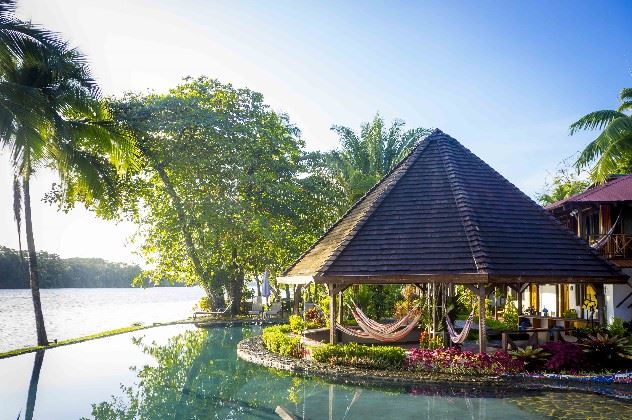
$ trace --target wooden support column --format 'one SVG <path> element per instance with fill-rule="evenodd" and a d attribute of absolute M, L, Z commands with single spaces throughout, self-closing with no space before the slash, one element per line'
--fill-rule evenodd
<path fill-rule="evenodd" d="M 328 284 L 329 300 L 329 311 L 330 333 L 330 344 L 337 344 L 337 333 L 335 325 L 336 325 L 336 301 L 337 289 L 335 285 L 331 283 Z"/>
<path fill-rule="evenodd" d="M 522 306 L 523 306 L 522 300 L 523 296 L 523 290 L 524 292 L 523 286 L 522 284 L 518 284 L 517 293 L 517 304 L 518 316 L 522 315 L 523 310 Z"/>
<path fill-rule="evenodd" d="M 486 353 L 487 343 L 486 331 L 485 324 L 486 313 L 485 312 L 485 298 L 486 294 L 485 291 L 485 287 L 483 284 L 479 284 L 478 288 L 479 306 L 479 353 Z"/>
<path fill-rule="evenodd" d="M 339 297 L 338 306 L 338 313 L 337 315 L 338 323 L 342 324 L 343 320 L 343 294 L 342 296 L 343 291 L 341 289 L 338 293 L 338 299 Z"/>
<path fill-rule="evenodd" d="M 597 304 L 598 316 L 599 325 L 604 326 L 607 324 L 606 314 L 605 296 L 604 289 L 604 284 L 594 284 L 593 287 L 595 289 L 596 295 Z"/>
<path fill-rule="evenodd" d="M 295 288 L 294 292 L 293 313 L 296 315 L 300 314 L 300 301 L 302 289 L 303 285 L 297 285 Z"/>

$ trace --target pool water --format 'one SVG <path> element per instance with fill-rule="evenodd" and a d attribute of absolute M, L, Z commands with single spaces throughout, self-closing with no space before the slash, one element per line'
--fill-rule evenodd
<path fill-rule="evenodd" d="M 308 379 L 265 368 L 239 360 L 236 355 L 236 345 L 243 338 L 260 332 L 258 327 L 236 327 L 199 329 L 191 325 L 175 325 L 135 332 L 31 354 L 0 360 L 0 419 L 61 419 L 94 418 L 100 419 L 229 418 L 280 419 L 276 411 L 283 410 L 296 418 L 313 419 L 405 419 L 410 418 L 465 419 L 526 419 L 566 417 L 571 418 L 631 418 L 632 406 L 623 401 L 590 394 L 547 392 L 530 392 L 525 395 L 490 395 L 472 390 L 433 389 L 421 387 L 411 388 L 359 387 L 329 383 L 318 379 Z"/>

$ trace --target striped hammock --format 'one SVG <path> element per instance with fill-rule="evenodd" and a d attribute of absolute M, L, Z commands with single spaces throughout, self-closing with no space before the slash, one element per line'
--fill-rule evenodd
<path fill-rule="evenodd" d="M 409 315 L 392 324 L 381 324 L 371 319 L 356 306 L 356 308 L 351 308 L 353 316 L 362 330 L 355 330 L 336 323 L 335 327 L 339 330 L 348 335 L 360 338 L 371 338 L 383 342 L 395 342 L 401 340 L 411 333 L 418 323 L 421 317 L 421 314 L 411 320 Z"/>
<path fill-rule="evenodd" d="M 445 318 L 446 322 L 446 326 L 452 342 L 456 344 L 462 344 L 466 339 L 468 335 L 472 325 L 475 311 L 473 309 L 469 316 L 465 322 L 464 326 L 460 333 L 457 333 L 450 319 L 446 314 Z"/>

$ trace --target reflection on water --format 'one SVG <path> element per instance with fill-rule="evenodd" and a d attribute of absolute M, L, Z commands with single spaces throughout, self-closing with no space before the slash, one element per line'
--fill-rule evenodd
<path fill-rule="evenodd" d="M 279 419 L 279 413 L 284 412 L 299 419 L 405 419 L 409 418 L 472 419 L 526 419 L 559 417 L 578 418 L 627 418 L 632 407 L 620 401 L 588 394 L 545 392 L 530 392 L 523 396 L 464 387 L 447 389 L 443 387 L 361 387 L 333 384 L 317 379 L 307 379 L 241 361 L 236 357 L 236 344 L 245 336 L 259 333 L 259 327 L 198 329 L 190 325 L 176 325 L 137 332 L 50 350 L 38 353 L 0 360 L 0 419 L 56 419 L 79 418 L 114 419 L 177 419 L 236 418 Z"/>
<path fill-rule="evenodd" d="M 615 418 L 626 416 L 630 406 L 621 402 L 587 394 L 530 393 L 526 396 L 509 396 L 505 398 L 484 398 L 466 397 L 468 390 L 424 389 L 418 387 L 411 389 L 366 388 L 329 384 L 320 380 L 295 377 L 286 373 L 260 367 L 237 359 L 235 349 L 239 340 L 253 332 L 248 327 L 187 331 L 170 339 L 166 345 L 157 345 L 138 340 L 134 343 L 155 360 L 156 364 L 136 369 L 138 384 L 124 387 L 124 392 L 106 401 L 93 405 L 92 415 L 98 419 L 127 418 L 142 418 L 157 419 L 170 417 L 181 418 L 263 418 L 278 419 L 281 411 L 297 418 L 321 419 L 384 418 L 508 418 L 519 419 L 567 416 Z M 577 411 L 576 398 L 583 400 L 582 407 Z M 607 401 L 607 410 L 602 406 Z"/>

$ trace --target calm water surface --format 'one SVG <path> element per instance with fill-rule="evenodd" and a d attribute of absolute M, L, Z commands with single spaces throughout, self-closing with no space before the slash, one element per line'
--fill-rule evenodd
<path fill-rule="evenodd" d="M 243 327 L 200 329 L 190 325 L 176 325 L 135 332 L 46 351 L 37 356 L 33 354 L 0 360 L 0 419 L 32 418 L 49 419 L 75 419 L 79 418 L 116 419 L 214 418 L 279 419 L 275 411 L 280 407 L 298 418 L 321 419 L 479 419 L 596 418 L 630 418 L 632 407 L 623 402 L 589 394 L 544 392 L 531 392 L 525 395 L 496 395 L 473 396 L 472 390 L 418 388 L 366 388 L 333 384 L 316 379 L 305 379 L 237 360 L 236 345 L 243 337 L 259 333 L 258 327 Z"/>
<path fill-rule="evenodd" d="M 181 320 L 191 315 L 191 308 L 204 293 L 202 288 L 164 287 L 143 289 L 133 288 L 85 288 L 45 289 L 41 290 L 42 303 L 49 340 L 57 339 L 61 340 L 91 334 L 105 330 L 128 326 L 135 322 L 148 323 Z M 0 290 L 0 352 L 36 344 L 34 316 L 30 290 L 21 289 L 17 290 Z"/>

